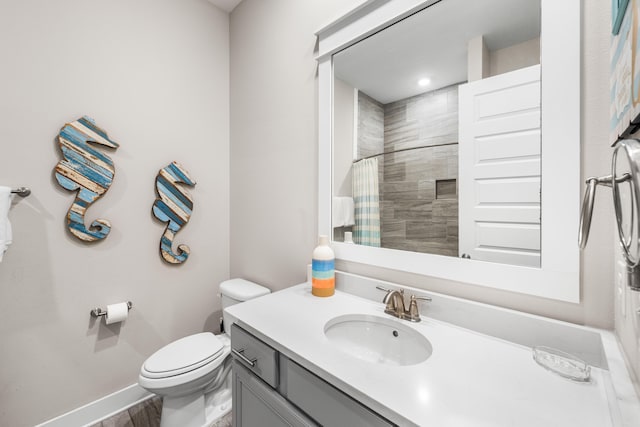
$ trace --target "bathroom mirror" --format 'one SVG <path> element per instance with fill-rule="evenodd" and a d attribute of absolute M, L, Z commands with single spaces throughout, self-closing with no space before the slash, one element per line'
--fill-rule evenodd
<path fill-rule="evenodd" d="M 540 267 L 540 0 L 535 0 L 446 0 L 437 3 L 333 55 L 333 175 L 332 224 L 334 240 L 341 241 L 351 232 L 355 244 L 533 267 Z"/>
<path fill-rule="evenodd" d="M 579 302 L 579 257 L 575 238 L 579 207 L 580 1 L 527 1 L 521 4 L 507 0 L 482 2 L 481 10 L 494 6 L 497 21 L 483 23 L 475 0 L 399 1 L 368 0 L 347 15 L 319 31 L 319 232 L 335 237 L 332 245 L 339 259 L 573 302 Z M 382 186 L 383 196 L 379 216 L 391 222 L 391 228 L 379 230 L 380 242 L 355 239 L 367 245 L 344 243 L 344 231 L 359 232 L 350 229 L 349 198 L 354 198 L 353 189 L 366 186 L 364 196 Z M 491 52 L 518 46 L 541 56 L 541 66 L 534 60 L 491 74 Z M 524 235 L 528 239 L 515 256 L 482 258 L 482 251 L 502 255 L 506 244 Z M 405 236 L 437 236 L 433 244 L 400 246 L 402 232 Z M 518 135 L 527 149 L 516 152 L 499 138 L 508 132 Z M 353 160 L 382 158 L 380 170 L 365 167 L 364 175 L 354 167 Z M 403 79 L 401 84 L 373 78 L 387 70 Z M 421 151 L 441 163 L 407 162 Z M 395 121 L 400 114 L 413 114 L 414 123 L 405 128 Z M 431 91 L 410 92 L 424 78 L 431 78 Z M 388 53 L 401 55 L 411 45 L 407 57 L 422 68 L 415 69 L 399 57 L 386 57 Z M 378 114 L 368 127 L 361 124 L 369 109 Z M 465 141 L 472 141 L 470 154 L 457 149 Z M 432 47 L 441 48 L 456 39 L 459 45 L 429 52 Z M 505 207 L 499 197 L 508 194 L 512 203 Z M 424 176 L 426 169 L 438 170 L 438 176 Z M 397 86 L 396 94 L 385 95 L 383 90 Z M 396 210 L 405 213 L 406 219 L 393 218 Z M 404 188 L 409 174 L 419 177 Z M 501 169 L 500 175 L 487 175 L 489 169 Z M 422 138 L 406 138 L 410 132 L 422 134 Z M 362 177 L 378 175 L 378 184 Z M 486 138 L 488 126 L 497 138 Z M 515 36 L 507 31 L 514 27 L 521 29 Z M 395 175 L 404 175 L 395 181 L 383 180 Z M 442 250 L 447 238 L 455 244 Z M 362 214 L 362 206 L 354 210 L 354 217 Z M 396 140 L 388 144 L 384 137 L 389 135 Z M 444 215 L 434 221 L 434 210 Z M 463 233 L 463 222 L 473 226 Z M 352 175 L 356 174 L 358 185 L 352 185 Z M 453 219 L 458 210 L 460 227 Z M 508 85 L 510 92 L 497 96 Z M 445 67 L 440 76 L 435 69 Z"/>

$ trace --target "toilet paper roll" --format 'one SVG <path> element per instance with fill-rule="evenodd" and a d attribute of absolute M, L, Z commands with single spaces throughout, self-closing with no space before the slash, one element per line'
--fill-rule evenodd
<path fill-rule="evenodd" d="M 129 310 L 126 301 L 121 303 L 107 305 L 106 312 L 105 321 L 107 325 L 123 321 L 127 319 Z"/>

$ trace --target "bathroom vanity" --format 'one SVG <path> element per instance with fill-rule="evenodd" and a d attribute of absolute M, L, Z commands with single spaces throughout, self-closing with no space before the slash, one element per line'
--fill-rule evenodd
<path fill-rule="evenodd" d="M 233 365 L 234 405 L 234 420 L 237 426 L 254 426 L 261 425 L 276 426 L 357 425 L 377 427 L 393 426 L 393 424 L 304 368 L 291 359 L 235 324 L 232 329 L 234 345 L 236 358 Z"/>
<path fill-rule="evenodd" d="M 229 308 L 226 312 L 237 319 L 231 334 L 234 353 L 234 420 L 237 426 L 265 425 L 267 418 L 273 425 L 458 426 L 640 426 L 640 406 L 614 338 L 611 333 L 436 294 L 427 294 L 434 299 L 431 303 L 420 303 L 421 322 L 413 323 L 384 314 L 383 294 L 375 285 L 399 289 L 396 285 L 338 272 L 338 290 L 332 298 L 318 298 L 311 295 L 310 285 L 306 283 Z M 429 342 L 428 348 L 400 346 L 398 352 L 370 351 L 364 347 L 360 354 L 346 341 L 340 342 L 327 333 L 338 320 L 351 318 L 394 326 L 400 335 L 389 339 L 389 347 L 409 330 Z M 590 380 L 586 382 L 573 381 L 543 368 L 532 358 L 532 347 L 539 345 L 553 347 L 575 355 L 590 364 Z M 405 288 L 405 294 L 425 294 L 417 289 Z"/>

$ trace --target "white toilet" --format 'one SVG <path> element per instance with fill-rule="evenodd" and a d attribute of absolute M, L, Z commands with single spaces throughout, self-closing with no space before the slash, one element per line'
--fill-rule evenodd
<path fill-rule="evenodd" d="M 209 426 L 231 410 L 231 362 L 229 333 L 232 321 L 223 311 L 225 334 L 215 335 L 209 332 L 199 333 L 182 338 L 167 345 L 156 352 L 146 360 L 140 370 L 139 385 L 147 390 L 163 397 L 163 404 L 161 418 L 161 427 L 200 427 Z M 232 279 L 223 282 L 220 286 L 220 292 L 222 296 L 222 309 L 241 302 L 268 294 L 270 290 L 255 283 L 242 279 Z"/>

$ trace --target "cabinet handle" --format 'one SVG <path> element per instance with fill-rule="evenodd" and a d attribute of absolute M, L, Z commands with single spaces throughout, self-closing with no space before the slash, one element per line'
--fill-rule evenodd
<path fill-rule="evenodd" d="M 243 361 L 248 364 L 252 367 L 255 367 L 257 359 L 256 358 L 250 359 L 246 356 L 244 354 L 245 349 L 235 350 L 237 349 L 232 349 L 232 353 Z"/>

